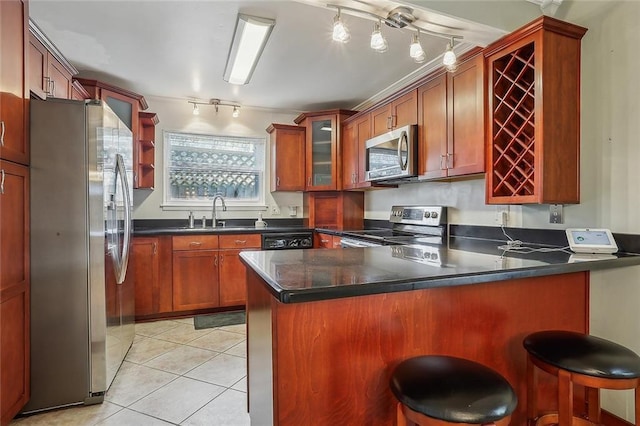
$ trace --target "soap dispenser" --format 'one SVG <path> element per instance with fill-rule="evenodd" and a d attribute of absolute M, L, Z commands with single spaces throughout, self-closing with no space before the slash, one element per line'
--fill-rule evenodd
<path fill-rule="evenodd" d="M 255 228 L 265 228 L 266 226 L 266 222 L 263 221 L 261 212 L 258 213 L 258 218 L 255 222 Z"/>

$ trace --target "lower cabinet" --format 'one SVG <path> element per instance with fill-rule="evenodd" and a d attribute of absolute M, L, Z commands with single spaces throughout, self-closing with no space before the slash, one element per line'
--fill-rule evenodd
<path fill-rule="evenodd" d="M 173 308 L 172 303 L 173 296 L 172 292 L 171 265 L 171 236 L 161 236 L 159 237 L 137 237 L 133 239 L 131 255 L 127 277 L 127 282 L 133 282 L 135 289 L 135 307 L 136 319 L 141 319 L 148 316 L 171 312 Z"/>
<path fill-rule="evenodd" d="M 246 269 L 244 265 L 240 260 L 239 253 L 244 250 L 256 250 L 261 248 L 261 234 L 238 234 L 236 235 L 220 235 L 219 240 L 219 280 L 220 284 L 219 293 L 219 303 L 221 307 L 238 306 L 246 304 Z"/>
<path fill-rule="evenodd" d="M 137 320 L 156 318 L 169 314 L 226 307 L 243 306 L 246 302 L 246 272 L 244 264 L 240 260 L 239 253 L 244 250 L 261 249 L 261 234 L 228 234 L 226 235 L 158 236 L 134 238 L 127 276 L 127 282 L 133 282 L 135 289 L 135 311 Z"/>
<path fill-rule="evenodd" d="M 218 236 L 208 235 L 197 236 L 173 236 L 173 257 L 172 261 L 173 267 L 173 311 L 184 311 L 219 307 L 218 250 Z"/>
<path fill-rule="evenodd" d="M 341 248 L 341 237 L 338 235 L 333 235 L 317 232 L 314 236 L 314 248 Z"/>

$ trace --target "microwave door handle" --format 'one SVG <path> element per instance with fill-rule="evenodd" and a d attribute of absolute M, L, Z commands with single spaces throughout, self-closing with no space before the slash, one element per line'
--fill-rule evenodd
<path fill-rule="evenodd" d="M 406 149 L 408 153 L 408 138 L 407 133 L 406 131 L 402 131 L 399 138 L 398 146 L 397 151 L 398 159 L 398 163 L 400 167 L 401 170 L 404 171 L 407 169 L 408 155 L 407 153 L 407 159 L 403 162 L 402 155 L 402 150 L 403 144 L 406 148 Z"/>

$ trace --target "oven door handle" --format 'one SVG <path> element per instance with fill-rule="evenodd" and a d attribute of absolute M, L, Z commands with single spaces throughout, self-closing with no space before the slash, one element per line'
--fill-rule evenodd
<path fill-rule="evenodd" d="M 408 140 L 408 136 L 406 131 L 402 131 L 399 138 L 398 143 L 397 153 L 398 159 L 398 163 L 402 171 L 407 171 L 408 155 L 409 145 Z M 407 157 L 403 162 L 402 154 L 403 148 L 403 144 L 407 153 Z"/>

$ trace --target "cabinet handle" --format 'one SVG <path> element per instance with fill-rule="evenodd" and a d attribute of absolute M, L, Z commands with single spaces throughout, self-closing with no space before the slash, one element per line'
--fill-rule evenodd
<path fill-rule="evenodd" d="M 312 178 L 310 176 L 308 179 L 308 186 L 310 187 L 311 186 L 311 182 Z"/>
<path fill-rule="evenodd" d="M 279 187 L 280 185 L 280 177 L 277 177 L 276 182 L 276 186 Z"/>
<path fill-rule="evenodd" d="M 388 116 L 387 119 L 387 129 L 392 129 L 392 116 Z"/>
<path fill-rule="evenodd" d="M 4 194 L 4 188 L 5 176 L 5 172 L 3 168 L 2 170 L 0 170 L 1 177 L 0 180 L 0 194 Z"/>
<path fill-rule="evenodd" d="M 235 240 L 235 244 L 238 245 L 246 245 L 247 241 L 248 240 Z"/>
<path fill-rule="evenodd" d="M 224 259 L 224 255 L 222 253 L 219 258 L 220 262 L 220 265 L 222 265 Z"/>
<path fill-rule="evenodd" d="M 0 146 L 4 146 L 5 125 L 5 124 L 4 120 L 0 122 L 1 127 L 0 138 Z"/>
<path fill-rule="evenodd" d="M 453 155 L 452 153 L 448 153 L 447 156 L 447 169 L 449 169 L 453 168 Z"/>
<path fill-rule="evenodd" d="M 50 93 L 52 96 L 53 97 L 55 93 L 55 81 L 51 79 L 49 79 L 51 88 Z"/>
<path fill-rule="evenodd" d="M 157 243 L 155 242 L 153 242 L 152 247 L 152 254 L 155 256 L 157 253 Z"/>
<path fill-rule="evenodd" d="M 441 155 L 440 158 L 440 168 L 441 170 L 445 170 L 446 168 L 446 155 Z"/>
<path fill-rule="evenodd" d="M 217 268 L 218 264 L 218 257 L 216 254 L 214 257 L 214 264 Z"/>
<path fill-rule="evenodd" d="M 44 91 L 46 95 L 51 95 L 51 92 L 49 91 L 51 87 L 51 81 L 50 77 L 45 76 L 43 77 L 44 81 Z"/>
<path fill-rule="evenodd" d="M 391 118 L 391 128 L 396 128 L 397 126 L 397 115 L 392 115 Z"/>
<path fill-rule="evenodd" d="M 191 247 L 198 247 L 202 245 L 202 243 L 200 242 L 190 242 L 189 245 Z"/>
<path fill-rule="evenodd" d="M 329 240 L 327 240 L 321 239 L 321 242 L 324 243 L 329 243 Z"/>

